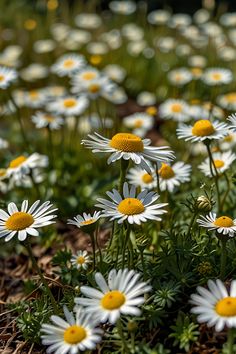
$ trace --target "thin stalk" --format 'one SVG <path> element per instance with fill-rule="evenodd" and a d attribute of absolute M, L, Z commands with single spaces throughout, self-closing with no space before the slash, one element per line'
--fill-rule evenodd
<path fill-rule="evenodd" d="M 44 277 L 41 271 L 33 254 L 30 242 L 26 239 L 24 243 L 25 246 L 28 252 L 30 258 L 32 262 L 34 269 L 36 269 L 39 276 L 44 286 L 47 293 L 50 298 L 54 311 L 54 312 L 58 314 L 59 312 L 58 306 L 54 297 L 49 287 L 47 282 Z"/>
<path fill-rule="evenodd" d="M 146 274 L 147 276 L 146 271 L 146 267 L 144 259 L 144 249 L 145 248 L 141 247 L 138 249 L 140 250 L 140 254 L 141 260 L 143 271 L 143 276 L 145 280 L 146 278 Z"/>
<path fill-rule="evenodd" d="M 225 274 L 226 265 L 227 255 L 227 246 L 226 248 L 227 242 L 227 238 L 222 238 L 220 239 L 221 245 L 221 256 L 220 273 L 220 279 L 222 279 L 223 281 Z"/>
<path fill-rule="evenodd" d="M 39 186 L 36 182 L 34 177 L 32 171 L 30 173 L 30 177 L 34 188 L 36 193 L 37 198 L 40 200 L 41 198 L 41 193 L 39 187 Z"/>
<path fill-rule="evenodd" d="M 160 181 L 158 167 L 158 163 L 156 163 L 156 170 L 157 184 L 157 192 L 160 196 Z"/>
<path fill-rule="evenodd" d="M 191 229 L 198 214 L 198 212 L 195 212 L 193 215 L 188 228 L 187 233 L 187 238 L 189 238 L 191 231 Z"/>
<path fill-rule="evenodd" d="M 232 354 L 236 353 L 234 351 L 234 328 L 229 328 L 228 332 L 227 345 L 227 352 L 228 354 Z"/>
<path fill-rule="evenodd" d="M 126 174 L 127 168 L 128 170 L 129 160 L 127 160 L 121 159 L 120 173 L 119 186 L 119 192 L 122 196 L 123 192 L 123 185 L 125 181 Z"/>
<path fill-rule="evenodd" d="M 101 249 L 99 245 L 98 238 L 98 233 L 99 229 L 97 225 L 95 232 L 95 236 L 96 244 L 99 252 L 100 264 L 102 269 L 103 263 L 103 258 Z"/>
<path fill-rule="evenodd" d="M 52 132 L 50 128 L 48 127 L 47 126 L 48 136 L 48 153 L 50 160 L 50 164 L 53 168 L 54 156 L 53 145 Z"/>
<path fill-rule="evenodd" d="M 95 240 L 94 233 L 92 232 L 88 235 L 90 235 L 91 243 L 92 243 L 93 259 L 93 270 L 95 270 L 96 264 L 96 256 L 95 258 L 96 250 Z"/>
<path fill-rule="evenodd" d="M 122 344 L 122 353 L 123 353 L 127 354 L 129 351 L 127 347 L 126 340 L 124 336 L 123 330 L 123 326 L 121 320 L 122 319 L 118 319 L 117 323 L 117 327 L 118 333 L 120 337 Z"/>
<path fill-rule="evenodd" d="M 219 177 L 218 172 L 215 166 L 214 162 L 210 148 L 210 143 L 205 143 L 209 157 L 209 161 L 210 163 L 209 165 L 212 177 L 214 178 L 215 182 L 216 189 L 217 195 L 218 212 L 220 213 L 221 209 L 220 191 L 219 190 L 218 179 Z M 214 167 L 215 172 L 214 174 L 213 169 Z"/>
<path fill-rule="evenodd" d="M 224 176 L 226 180 L 227 185 L 227 189 L 225 193 L 221 202 L 221 208 L 223 211 L 224 204 L 228 195 L 230 191 L 230 187 L 231 187 L 230 185 L 230 181 L 226 173 L 224 173 Z"/>
<path fill-rule="evenodd" d="M 125 264 L 125 260 L 126 248 L 129 240 L 130 232 L 130 226 L 128 223 L 125 236 L 123 244 L 122 253 L 122 268 L 124 269 Z"/>

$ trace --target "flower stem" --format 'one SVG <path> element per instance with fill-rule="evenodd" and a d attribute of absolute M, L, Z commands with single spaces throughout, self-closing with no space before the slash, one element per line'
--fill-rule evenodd
<path fill-rule="evenodd" d="M 227 353 L 230 354 L 234 354 L 234 328 L 229 328 L 228 332 L 227 345 Z"/>
<path fill-rule="evenodd" d="M 125 236 L 123 241 L 122 256 L 122 268 L 124 269 L 125 264 L 125 260 L 126 248 L 128 244 L 129 240 L 130 232 L 130 226 L 131 225 L 127 224 L 127 227 Z"/>
<path fill-rule="evenodd" d="M 123 192 L 123 185 L 125 181 L 126 174 L 127 168 L 128 170 L 129 160 L 127 160 L 121 159 L 120 173 L 119 188 L 119 192 L 122 196 Z"/>
<path fill-rule="evenodd" d="M 227 238 L 223 237 L 220 239 L 221 243 L 221 257 L 220 274 L 220 279 L 222 279 L 223 281 L 225 274 L 226 263 L 227 257 L 227 246 L 226 248 L 227 242 Z"/>
<path fill-rule="evenodd" d="M 59 310 L 55 299 L 49 287 L 47 282 L 44 277 L 41 271 L 33 254 L 30 242 L 26 239 L 24 243 L 25 246 L 28 252 L 30 258 L 32 262 L 33 267 L 36 269 L 39 276 L 44 286 L 47 293 L 50 298 L 54 311 L 57 315 L 59 312 Z"/>
<path fill-rule="evenodd" d="M 209 157 L 210 164 L 209 164 L 212 177 L 214 178 L 215 182 L 216 189 L 217 195 L 218 213 L 220 213 L 221 209 L 220 192 L 219 193 L 218 176 L 219 178 L 218 172 L 214 163 L 214 162 L 210 147 L 210 143 L 208 142 L 205 143 Z M 213 167 L 215 172 L 214 174 L 213 169 Z"/>
<path fill-rule="evenodd" d="M 191 231 L 193 225 L 196 217 L 197 217 L 198 213 L 199 212 L 195 212 L 193 215 L 188 228 L 187 234 L 187 238 L 189 238 Z"/>
<path fill-rule="evenodd" d="M 118 333 L 121 339 L 122 343 L 122 353 L 124 353 L 125 354 L 129 352 L 126 350 L 128 350 L 125 337 L 124 338 L 123 327 L 121 319 L 118 319 L 117 323 L 117 327 Z"/>
<path fill-rule="evenodd" d="M 95 270 L 96 264 L 96 250 L 95 239 L 94 234 L 92 231 L 90 234 L 91 244 L 92 242 L 93 257 L 93 270 Z"/>

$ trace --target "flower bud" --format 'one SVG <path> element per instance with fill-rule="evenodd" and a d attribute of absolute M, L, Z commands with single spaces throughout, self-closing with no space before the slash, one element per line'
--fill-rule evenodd
<path fill-rule="evenodd" d="M 211 200 L 210 200 L 205 196 L 199 196 L 196 201 L 195 206 L 198 209 L 196 210 L 208 212 L 212 210 L 212 204 Z"/>

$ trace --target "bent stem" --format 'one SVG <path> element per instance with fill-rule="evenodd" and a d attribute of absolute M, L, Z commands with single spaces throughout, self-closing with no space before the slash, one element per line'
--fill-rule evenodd
<path fill-rule="evenodd" d="M 56 301 L 49 287 L 47 282 L 44 277 L 41 271 L 33 254 L 30 242 L 26 239 L 24 243 L 25 246 L 28 252 L 30 258 L 32 262 L 34 268 L 36 269 L 39 276 L 44 286 L 47 293 L 50 298 L 54 311 L 57 315 L 60 312 L 57 305 Z"/>

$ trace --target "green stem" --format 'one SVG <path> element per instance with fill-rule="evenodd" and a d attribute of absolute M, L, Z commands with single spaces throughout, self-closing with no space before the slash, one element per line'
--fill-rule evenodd
<path fill-rule="evenodd" d="M 103 266 L 103 258 L 101 249 L 99 245 L 98 238 L 98 233 L 99 229 L 98 226 L 96 227 L 95 236 L 96 243 L 99 253 L 100 263 L 101 269 Z"/>
<path fill-rule="evenodd" d="M 223 211 L 224 204 L 228 195 L 230 191 L 230 189 L 231 185 L 230 187 L 230 181 L 226 173 L 224 173 L 224 176 L 226 180 L 227 185 L 227 189 L 223 197 L 221 204 L 221 208 Z"/>
<path fill-rule="evenodd" d="M 121 320 L 122 319 L 118 319 L 117 323 L 117 327 L 118 333 L 121 339 L 122 343 L 122 353 L 126 354 L 130 352 L 129 351 L 127 347 L 126 340 L 124 336 L 123 330 L 123 326 Z"/>
<path fill-rule="evenodd" d="M 210 147 L 210 143 L 208 142 L 206 142 L 205 145 L 206 145 L 210 163 L 209 162 L 210 170 L 211 174 L 215 181 L 215 183 L 217 194 L 218 212 L 219 214 L 221 210 L 220 192 L 219 191 L 218 179 L 219 177 L 218 172 L 214 163 L 214 162 L 211 151 Z M 214 174 L 213 169 L 214 167 L 215 172 Z"/>
<path fill-rule="evenodd" d="M 226 239 L 225 237 L 220 239 L 221 243 L 221 256 L 220 273 L 220 279 L 222 279 L 223 281 L 225 274 L 226 263 L 227 257 L 227 246 L 226 248 L 227 242 L 227 237 Z"/>
<path fill-rule="evenodd" d="M 143 251 L 144 253 L 144 249 L 145 248 L 141 247 L 138 249 L 140 250 L 140 254 L 141 260 L 143 271 L 143 276 L 145 280 L 146 278 L 146 267 L 144 259 L 144 255 Z"/>
<path fill-rule="evenodd" d="M 95 239 L 94 234 L 92 231 L 90 234 L 91 244 L 92 242 L 93 257 L 93 270 L 95 270 L 96 264 L 96 258 L 95 256 L 96 252 Z"/>
<path fill-rule="evenodd" d="M 160 181 L 158 168 L 158 164 L 156 162 L 156 170 L 157 184 L 157 192 L 160 196 Z"/>
<path fill-rule="evenodd" d="M 121 162 L 120 171 L 119 188 L 119 192 L 122 196 L 123 194 L 123 185 L 125 181 L 126 173 L 126 172 L 128 168 L 129 162 L 129 160 L 124 160 L 122 157 Z"/>
<path fill-rule="evenodd" d="M 228 332 L 227 345 L 227 350 L 228 354 L 234 354 L 234 328 L 229 328 Z"/>
<path fill-rule="evenodd" d="M 193 215 L 188 228 L 187 234 L 187 238 L 189 238 L 191 231 L 191 229 L 194 223 L 196 216 L 197 218 L 198 212 L 195 212 Z"/>
<path fill-rule="evenodd" d="M 50 160 L 50 165 L 53 167 L 54 158 L 53 145 L 52 132 L 50 128 L 49 127 L 47 128 L 48 134 L 48 153 Z"/>
<path fill-rule="evenodd" d="M 124 269 L 125 264 L 125 260 L 126 248 L 129 240 L 130 230 L 130 226 L 131 225 L 127 224 L 127 227 L 125 236 L 123 241 L 122 256 L 122 268 Z"/>
<path fill-rule="evenodd" d="M 54 297 L 49 287 L 47 282 L 44 277 L 41 271 L 33 254 L 30 242 L 26 239 L 24 244 L 28 252 L 30 258 L 32 262 L 33 268 L 36 269 L 39 276 L 44 286 L 47 293 L 51 300 L 52 305 L 55 313 L 58 314 L 59 312 L 58 306 Z"/>

